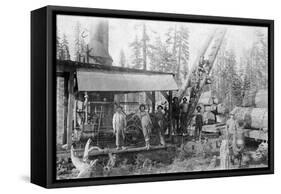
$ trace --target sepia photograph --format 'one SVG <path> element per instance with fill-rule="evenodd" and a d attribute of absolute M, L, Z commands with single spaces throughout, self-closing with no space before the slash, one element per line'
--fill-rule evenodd
<path fill-rule="evenodd" d="M 268 168 L 268 146 L 269 142 L 268 131 L 268 27 L 257 26 L 214 24 L 209 23 L 132 19 L 57 14 L 56 19 L 56 158 L 56 180 L 105 177 L 130 176 L 193 172 Z"/>

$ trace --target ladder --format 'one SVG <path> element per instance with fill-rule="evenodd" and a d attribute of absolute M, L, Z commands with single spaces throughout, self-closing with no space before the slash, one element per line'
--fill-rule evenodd
<path fill-rule="evenodd" d="M 190 96 L 189 105 L 187 116 L 187 125 L 190 125 L 195 110 L 198 104 L 200 97 L 203 92 L 204 86 L 206 85 L 214 63 L 219 50 L 221 46 L 226 33 L 226 29 L 224 28 L 220 28 L 222 29 L 216 29 L 207 40 L 203 48 L 199 54 L 199 56 L 195 61 L 195 65 L 194 63 L 193 68 L 188 77 L 182 88 L 178 93 L 179 99 L 181 99 L 184 95 L 187 89 L 190 88 L 191 90 Z M 207 60 L 203 60 L 206 56 Z"/>

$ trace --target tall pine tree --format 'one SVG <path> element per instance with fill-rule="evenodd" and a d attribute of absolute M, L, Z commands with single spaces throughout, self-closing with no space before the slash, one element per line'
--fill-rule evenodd
<path fill-rule="evenodd" d="M 132 57 L 132 68 L 141 69 L 143 64 L 142 56 L 141 51 L 142 48 L 141 43 L 139 40 L 137 35 L 136 34 L 135 39 L 130 45 L 131 49 L 132 47 L 133 53 L 131 57 Z"/>

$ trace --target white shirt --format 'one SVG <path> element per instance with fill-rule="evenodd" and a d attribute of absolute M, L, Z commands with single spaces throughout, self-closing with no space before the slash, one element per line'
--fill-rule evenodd
<path fill-rule="evenodd" d="M 124 130 L 126 126 L 126 118 L 124 114 L 122 113 L 116 112 L 113 117 L 113 128 L 114 132 L 118 130 Z"/>

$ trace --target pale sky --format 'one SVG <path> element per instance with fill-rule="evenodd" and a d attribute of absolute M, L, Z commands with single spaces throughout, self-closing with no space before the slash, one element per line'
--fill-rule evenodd
<path fill-rule="evenodd" d="M 263 27 L 244 26 L 226 25 L 219 25 L 199 23 L 185 23 L 179 22 L 157 21 L 146 20 L 106 18 L 78 16 L 73 16 L 57 15 L 57 31 L 59 35 L 66 34 L 69 42 L 70 55 L 74 58 L 74 30 L 77 23 L 79 21 L 83 29 L 89 30 L 92 24 L 96 23 L 101 19 L 108 19 L 109 23 L 109 52 L 113 60 L 113 65 L 119 66 L 120 49 L 123 49 L 129 64 L 130 62 L 130 56 L 132 53 L 129 44 L 134 41 L 136 34 L 139 34 L 138 38 L 141 38 L 140 31 L 136 26 L 145 22 L 147 26 L 147 30 L 151 38 L 157 34 L 159 34 L 161 38 L 164 38 L 164 34 L 168 28 L 177 25 L 175 24 L 185 25 L 189 28 L 190 34 L 189 42 L 190 52 L 190 60 L 189 65 L 192 65 L 195 58 L 200 48 L 211 31 L 219 26 L 223 26 L 227 28 L 226 41 L 227 39 L 227 49 L 231 49 L 235 52 L 238 61 L 243 51 L 249 48 L 255 40 L 255 33 L 258 29 L 267 35 L 267 28 Z"/>

